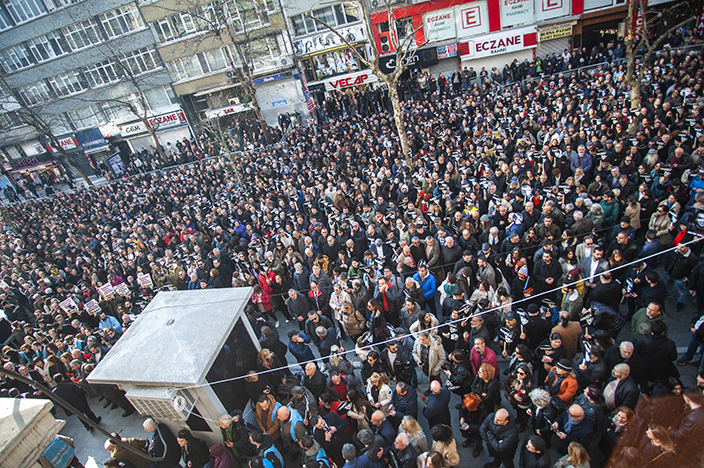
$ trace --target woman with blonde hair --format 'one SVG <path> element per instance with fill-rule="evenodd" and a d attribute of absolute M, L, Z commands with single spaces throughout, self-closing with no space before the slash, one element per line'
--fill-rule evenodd
<path fill-rule="evenodd" d="M 341 374 L 348 375 L 352 375 L 354 370 L 353 366 L 347 359 L 344 355 L 344 349 L 337 345 L 333 345 L 330 349 L 331 353 L 330 355 L 328 364 L 326 364 L 327 369 L 331 372 L 335 371 Z"/>
<path fill-rule="evenodd" d="M 668 432 L 663 426 L 657 425 L 653 425 L 647 429 L 645 433 L 646 437 L 640 447 L 640 454 L 646 462 L 648 468 L 663 468 L 672 466 L 675 456 L 675 449 L 674 444 Z"/>
<path fill-rule="evenodd" d="M 374 372 L 370 377 L 367 383 L 366 393 L 369 401 L 374 408 L 379 409 L 386 412 L 388 409 L 392 399 L 392 392 L 388 382 L 390 382 L 387 375 Z"/>
<path fill-rule="evenodd" d="M 553 466 L 553 468 L 590 468 L 590 458 L 586 449 L 580 444 L 576 442 L 571 442 L 568 447 L 568 454 L 559 459 Z"/>
<path fill-rule="evenodd" d="M 427 452 L 429 448 L 426 436 L 416 419 L 409 415 L 405 415 L 402 420 L 398 430 L 398 434 L 404 433 L 408 435 L 410 443 L 415 449 L 417 453 L 423 453 Z"/>

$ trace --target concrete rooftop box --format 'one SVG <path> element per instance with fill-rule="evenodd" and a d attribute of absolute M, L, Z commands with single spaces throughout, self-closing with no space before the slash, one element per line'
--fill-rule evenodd
<path fill-rule="evenodd" d="M 220 415 L 231 414 L 234 409 L 244 410 L 247 403 L 243 379 L 211 385 L 211 383 L 243 375 L 254 367 L 260 346 L 244 310 L 252 294 L 252 287 L 159 292 L 88 377 L 89 383 L 118 385 L 126 391 L 126 395 L 141 415 L 151 417 L 168 425 L 174 433 L 183 428 L 188 428 L 196 435 L 212 443 L 221 441 L 218 420 Z"/>

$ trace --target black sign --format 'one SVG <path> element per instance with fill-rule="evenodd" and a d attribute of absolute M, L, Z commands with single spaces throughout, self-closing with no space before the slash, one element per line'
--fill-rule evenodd
<path fill-rule="evenodd" d="M 421 49 L 417 51 L 407 59 L 409 69 L 417 69 L 426 68 L 439 63 L 436 46 L 431 48 Z M 390 74 L 395 70 L 397 58 L 396 53 L 393 53 L 388 55 L 380 57 L 379 65 L 382 72 L 386 74 Z"/>
<path fill-rule="evenodd" d="M 49 162 L 53 160 L 51 154 L 47 153 L 43 153 L 36 155 L 21 159 L 11 159 L 10 162 L 13 170 L 28 168 Z"/>

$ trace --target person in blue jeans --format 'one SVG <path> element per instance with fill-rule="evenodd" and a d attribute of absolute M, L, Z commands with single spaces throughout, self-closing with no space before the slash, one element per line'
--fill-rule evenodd
<path fill-rule="evenodd" d="M 691 334 L 689 345 L 685 353 L 675 364 L 684 365 L 692 362 L 698 349 L 702 352 L 700 362 L 693 364 L 696 367 L 701 368 L 704 363 L 704 313 L 699 318 L 692 321 Z"/>
<path fill-rule="evenodd" d="M 666 282 L 668 296 L 675 296 L 677 300 L 677 311 L 684 310 L 684 304 L 689 294 L 687 284 L 688 277 L 695 267 L 698 261 L 696 256 L 689 247 L 688 245 L 680 244 L 675 251 L 673 251 L 668 255 L 664 266 L 666 274 L 665 278 Z"/>

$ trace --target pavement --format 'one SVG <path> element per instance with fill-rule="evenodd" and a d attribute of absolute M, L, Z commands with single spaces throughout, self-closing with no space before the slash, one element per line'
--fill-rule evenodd
<path fill-rule="evenodd" d="M 70 416 L 60 433 L 75 439 L 78 459 L 88 468 L 103 468 L 102 462 L 109 458 L 109 454 L 104 448 L 105 437 L 96 433 L 88 433 L 76 417 Z M 144 418 L 137 413 L 125 418 L 121 417 L 123 411 L 120 407 L 112 411 L 103 408 L 103 402 L 98 402 L 96 397 L 88 401 L 95 414 L 102 417 L 101 426 L 110 432 L 119 432 L 123 438 L 134 437 L 147 439 L 148 433 L 143 430 L 142 425 Z M 694 298 L 690 298 L 683 311 L 677 313 L 674 299 L 662 298 L 666 305 L 669 335 L 678 346 L 679 358 L 683 353 L 689 341 L 690 334 L 689 329 L 691 320 L 697 312 Z M 479 467 L 491 460 L 485 446 L 479 457 L 475 459 L 471 455 L 473 447 L 461 448 L 462 438 L 457 431 L 456 436 L 461 461 L 457 468 Z M 428 379 L 419 373 L 419 384 L 417 389 L 419 396 L 419 421 L 425 432 L 429 442 L 431 441 L 430 432 L 426 419 L 421 415 L 424 404 L 420 398 L 429 386 Z M 696 386 L 697 369 L 690 365 L 678 366 L 681 375 L 681 379 L 685 386 Z M 452 394 L 450 408 L 453 429 L 459 428 L 458 411 L 453 407 L 461 402 L 459 396 Z M 282 315 L 278 313 L 280 319 L 279 336 L 285 339 L 287 331 L 298 327 L 295 323 L 285 323 Z M 618 342 L 632 339 L 630 326 L 626 325 L 618 338 Z M 296 363 L 294 358 L 288 354 L 288 359 L 292 372 L 302 374 L 302 369 Z M 520 434 L 520 444 L 516 456 L 517 458 L 521 446 L 532 433 L 530 428 Z M 556 443 L 550 451 L 553 464 L 559 457 L 555 450 Z M 355 349 L 348 337 L 344 344 L 346 350 Z M 595 436 L 592 446 L 592 452 L 597 453 L 596 446 L 599 438 Z M 499 363 L 501 372 L 508 366 L 501 358 Z M 597 468 L 601 460 L 592 460 L 592 467 Z M 625 315 L 627 306 L 621 305 L 621 313 Z M 286 467 L 299 465 L 287 463 Z M 353 361 L 360 361 L 355 354 Z M 504 407 L 510 407 L 504 399 Z M 502 382 L 506 376 L 500 375 Z M 698 363 L 699 354 L 695 357 Z M 314 353 L 319 356 L 314 348 Z"/>

